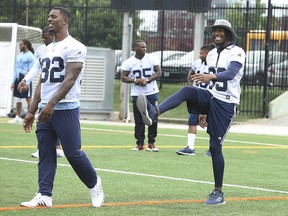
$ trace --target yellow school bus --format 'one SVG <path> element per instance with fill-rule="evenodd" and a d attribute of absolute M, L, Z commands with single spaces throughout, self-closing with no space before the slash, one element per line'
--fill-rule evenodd
<path fill-rule="evenodd" d="M 247 33 L 246 44 L 246 53 L 250 50 L 261 50 L 265 49 L 266 35 L 266 31 L 262 30 L 251 30 L 251 31 Z M 287 51 L 288 49 L 288 31 L 287 31 L 274 30 L 270 31 L 270 41 L 271 39 L 270 48 L 272 50 L 283 51 Z"/>

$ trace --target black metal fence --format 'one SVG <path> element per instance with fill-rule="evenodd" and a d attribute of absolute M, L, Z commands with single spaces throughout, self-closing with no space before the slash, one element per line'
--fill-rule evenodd
<path fill-rule="evenodd" d="M 242 96 L 239 110 L 241 115 L 263 116 L 267 114 L 269 100 L 270 101 L 288 89 L 288 58 L 287 54 L 288 46 L 288 5 L 279 6 L 255 5 L 250 5 L 248 0 L 246 4 L 224 5 L 214 5 L 209 12 L 205 14 L 206 21 L 205 25 L 212 25 L 216 19 L 223 18 L 228 19 L 239 36 L 238 45 L 242 47 L 247 53 L 244 75 L 242 81 Z M 132 13 L 133 19 L 133 39 L 143 38 L 148 46 L 148 52 L 155 52 L 162 60 L 162 66 L 163 76 L 160 80 L 161 84 L 168 83 L 180 83 L 185 84 L 188 71 L 193 60 L 193 55 L 199 55 L 193 52 L 194 46 L 194 36 L 195 14 L 187 11 L 136 11 Z M 122 39 L 123 13 L 110 9 L 108 4 L 89 4 L 77 5 L 71 3 L 64 6 L 71 11 L 73 18 L 69 33 L 88 46 L 105 47 L 121 51 Z M 14 0 L 0 1 L 0 22 L 16 23 L 41 28 L 47 26 L 47 16 L 53 4 L 32 4 L 18 3 Z M 205 34 L 205 43 L 210 43 L 209 35 Z M 119 67 L 120 59 L 116 59 Z"/>

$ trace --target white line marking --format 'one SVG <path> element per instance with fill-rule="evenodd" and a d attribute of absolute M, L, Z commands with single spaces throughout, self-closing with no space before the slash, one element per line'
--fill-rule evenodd
<path fill-rule="evenodd" d="M 150 174 L 138 173 L 134 172 L 130 172 L 115 170 L 106 169 L 98 168 L 94 168 L 98 171 L 101 171 L 106 172 L 123 174 L 139 176 L 150 177 L 164 179 L 189 182 L 204 184 L 214 185 L 214 183 L 213 182 L 209 182 L 196 180 L 181 178 L 171 177 L 167 176 L 163 176 Z M 288 194 L 288 191 L 284 191 L 278 190 L 269 189 L 254 187 L 245 186 L 232 184 L 223 184 L 223 186 L 239 188 L 247 189 L 252 190 L 256 190 L 261 191 L 279 193 Z M 4 160 L 11 161 L 29 163 L 38 164 L 38 161 L 33 161 L 17 159 L 0 157 L 0 160 Z M 66 164 L 58 164 L 58 166 L 67 167 L 71 167 L 70 165 Z"/>
<path fill-rule="evenodd" d="M 274 144 L 268 143 L 253 142 L 247 141 L 234 140 L 230 140 L 226 139 L 224 142 L 224 146 L 225 144 L 225 142 L 240 143 L 246 144 L 259 145 L 268 146 L 283 147 L 287 147 L 287 145 Z M 129 131 L 119 130 L 107 129 L 89 128 L 85 127 L 81 127 L 81 129 L 90 130 L 101 131 L 112 132 L 129 133 L 133 134 L 135 132 Z M 169 134 L 159 134 L 158 132 L 158 136 L 175 137 L 186 138 L 188 137 L 183 135 Z M 196 136 L 196 140 L 197 139 L 209 140 L 210 139 L 206 137 L 202 137 Z"/>

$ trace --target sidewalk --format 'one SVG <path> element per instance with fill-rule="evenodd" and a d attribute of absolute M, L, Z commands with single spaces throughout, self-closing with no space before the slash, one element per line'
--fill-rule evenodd
<path fill-rule="evenodd" d="M 265 119 L 267 118 L 259 119 L 254 119 L 249 121 L 243 122 L 237 122 L 233 123 L 229 131 L 231 132 L 240 133 L 254 134 L 267 135 L 288 136 L 288 117 L 283 117 L 285 118 L 271 119 Z M 159 128 L 170 128 L 187 130 L 187 124 L 183 119 L 183 123 L 178 123 L 181 121 L 177 120 L 173 121 L 171 118 L 168 123 L 164 122 L 160 119 L 158 125 Z M 122 125 L 134 127 L 134 123 L 130 122 L 126 123 L 118 120 L 119 121 L 97 121 L 81 120 L 81 122 L 86 123 L 100 124 L 111 125 Z M 198 127 L 198 130 L 205 130 L 200 127 Z"/>
<path fill-rule="evenodd" d="M 246 122 L 236 123 L 232 126 L 230 130 L 231 132 L 244 133 L 254 134 L 273 135 L 284 136 L 288 136 L 288 117 L 282 117 L 284 118 L 270 119 L 266 118 L 260 119 L 251 120 Z"/>

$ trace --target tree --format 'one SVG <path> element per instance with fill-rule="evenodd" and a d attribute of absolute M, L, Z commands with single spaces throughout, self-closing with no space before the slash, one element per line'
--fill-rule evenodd
<path fill-rule="evenodd" d="M 110 0 L 66 0 L 64 4 L 62 0 L 31 0 L 27 1 L 19 0 L 7 0 L 0 3 L 0 22 L 11 22 L 36 27 L 43 28 L 48 25 L 47 19 L 47 15 L 53 6 L 63 6 L 70 10 L 72 17 L 72 24 L 70 28 L 70 34 L 74 37 L 78 39 L 86 45 L 91 46 L 103 47 L 115 49 L 121 49 L 122 33 L 122 23 L 123 17 L 122 13 L 110 9 Z"/>

